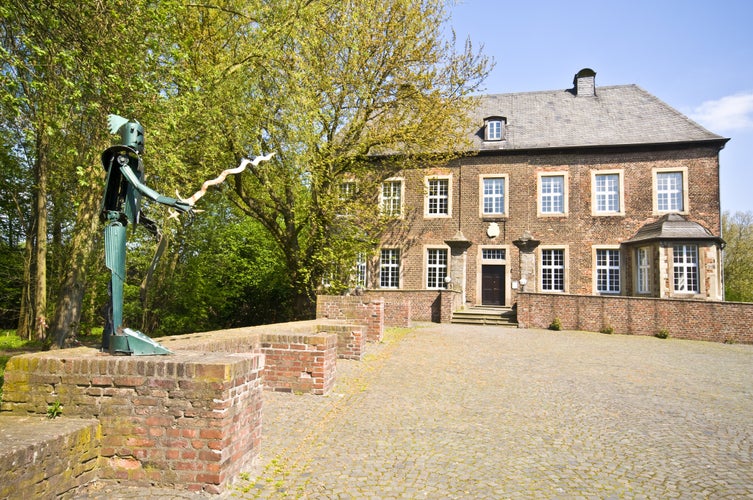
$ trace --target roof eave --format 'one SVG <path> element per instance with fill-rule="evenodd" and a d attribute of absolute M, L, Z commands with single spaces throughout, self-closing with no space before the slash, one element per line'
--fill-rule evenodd
<path fill-rule="evenodd" d="M 478 149 L 469 151 L 465 154 L 475 154 L 487 156 L 491 156 L 501 154 L 520 154 L 539 153 L 543 152 L 550 153 L 558 153 L 583 151 L 596 152 L 608 152 L 612 151 L 617 152 L 631 150 L 635 151 L 648 150 L 654 151 L 661 150 L 666 150 L 687 149 L 699 147 L 716 147 L 720 152 L 731 138 L 725 138 L 718 138 L 688 141 L 645 143 L 630 144 L 596 145 L 552 146 L 524 148 Z"/>

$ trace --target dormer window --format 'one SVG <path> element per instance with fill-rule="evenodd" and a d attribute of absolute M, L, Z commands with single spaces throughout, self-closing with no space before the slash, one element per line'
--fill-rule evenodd
<path fill-rule="evenodd" d="M 504 134 L 505 122 L 505 118 L 499 117 L 490 117 L 485 120 L 485 141 L 499 141 L 503 140 Z"/>

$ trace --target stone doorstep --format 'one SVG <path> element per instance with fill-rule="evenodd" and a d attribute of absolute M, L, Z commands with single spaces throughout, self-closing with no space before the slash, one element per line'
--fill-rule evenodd
<path fill-rule="evenodd" d="M 95 479 L 97 462 L 101 446 L 101 432 L 98 420 L 60 417 L 56 419 L 49 419 L 45 416 L 15 416 L 8 414 L 0 414 L 0 498 L 55 498 L 73 491 Z"/>

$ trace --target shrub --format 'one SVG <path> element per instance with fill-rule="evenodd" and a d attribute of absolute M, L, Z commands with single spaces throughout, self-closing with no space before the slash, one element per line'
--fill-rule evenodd
<path fill-rule="evenodd" d="M 655 335 L 656 337 L 661 339 L 665 339 L 669 337 L 669 332 L 668 330 L 663 328 L 664 329 L 659 330 Z"/>
<path fill-rule="evenodd" d="M 549 326 L 550 331 L 551 330 L 558 331 L 562 330 L 562 326 L 561 322 L 559 318 L 554 318 L 552 322 Z"/>
<path fill-rule="evenodd" d="M 605 325 L 600 331 L 600 333 L 607 334 L 613 334 L 614 332 L 614 328 L 610 325 Z"/>

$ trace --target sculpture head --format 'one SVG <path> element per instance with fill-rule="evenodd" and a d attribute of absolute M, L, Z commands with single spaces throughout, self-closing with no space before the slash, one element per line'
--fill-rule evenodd
<path fill-rule="evenodd" d="M 121 138 L 121 145 L 127 146 L 136 151 L 139 155 L 144 153 L 144 127 L 136 120 L 130 120 L 120 116 L 112 114 L 108 116 L 108 121 L 110 128 L 112 134 L 118 133 Z"/>
<path fill-rule="evenodd" d="M 132 120 L 134 121 L 129 121 L 120 128 L 120 132 L 122 143 L 123 145 L 131 147 L 140 154 L 144 154 L 144 128 L 138 121 Z"/>

